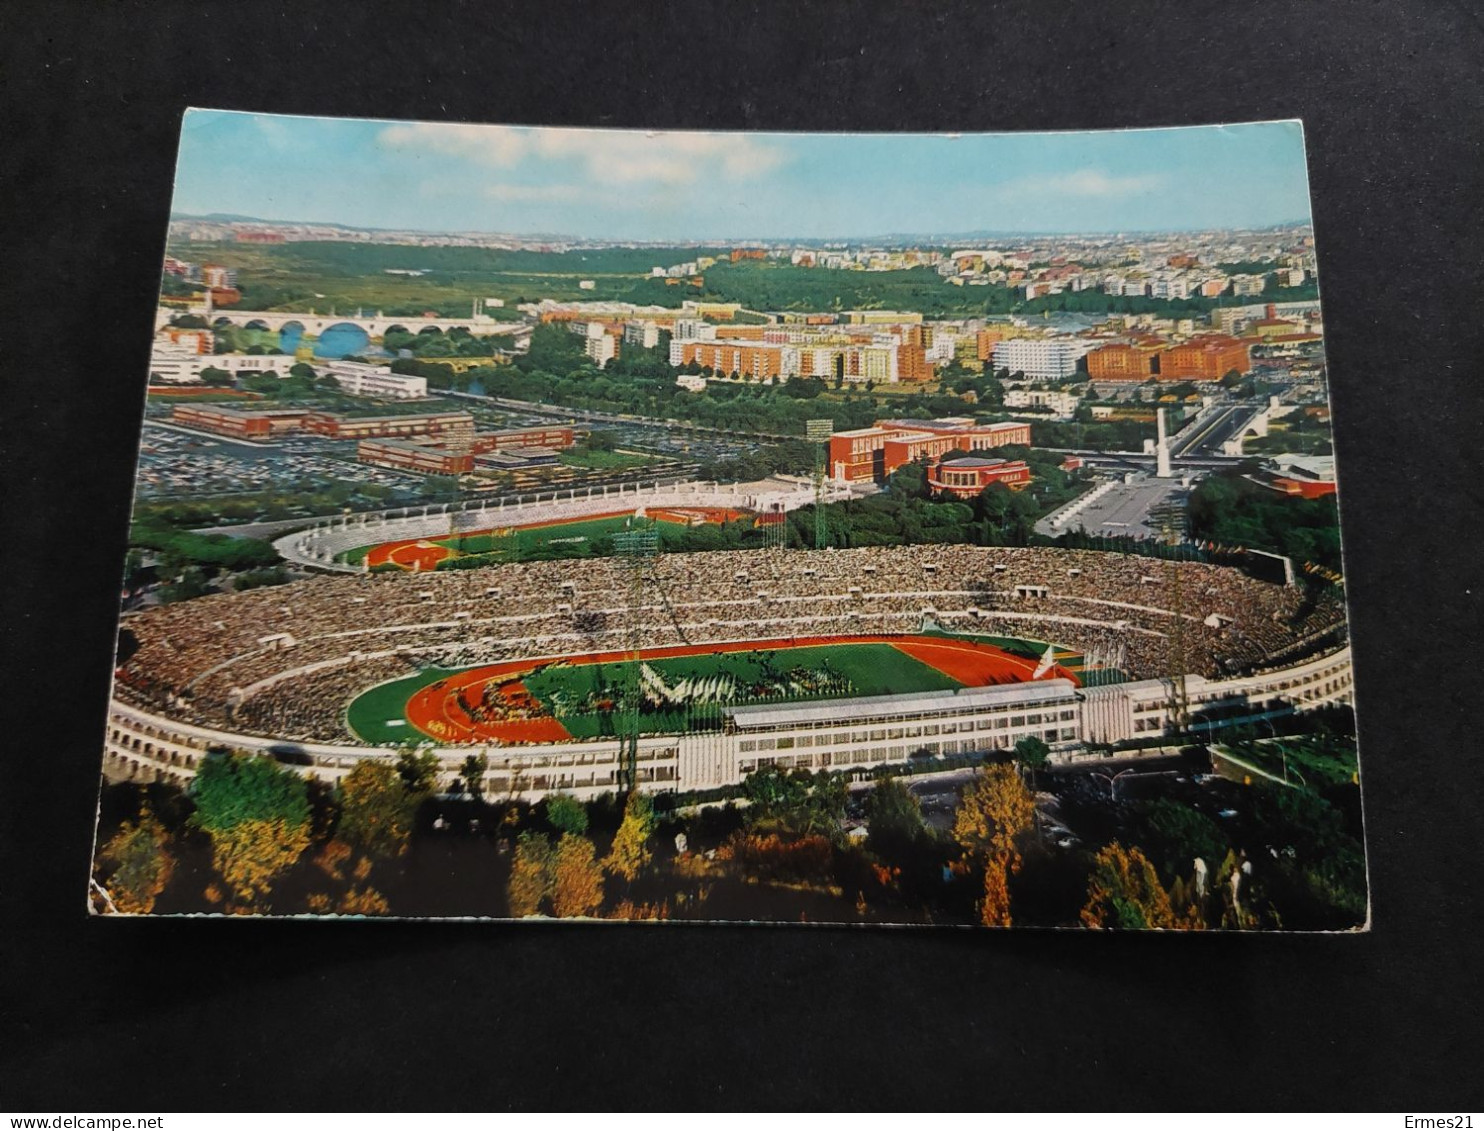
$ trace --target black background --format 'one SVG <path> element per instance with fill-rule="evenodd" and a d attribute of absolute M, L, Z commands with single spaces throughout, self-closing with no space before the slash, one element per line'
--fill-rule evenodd
<path fill-rule="evenodd" d="M 96 3 L 82 1 L 0 8 L 2 210 L 0 352 L 4 375 L 4 662 L 0 1106 L 37 1110 L 641 1106 L 1466 1108 L 1481 1105 L 1479 878 L 1479 611 L 1480 202 L 1484 197 L 1484 33 L 1470 3 L 1315 3 L 683 4 Z M 1335 411 L 1373 884 L 1373 932 L 1358 937 L 1187 937 L 716 927 L 567 928 L 462 924 L 87 920 L 84 898 L 118 578 L 179 119 L 186 105 L 312 114 L 610 126 L 957 131 L 1157 125 L 1301 117 L 1306 125 Z"/>

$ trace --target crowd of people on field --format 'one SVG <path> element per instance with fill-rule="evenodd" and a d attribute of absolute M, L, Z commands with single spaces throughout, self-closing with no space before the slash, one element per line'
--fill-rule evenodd
<path fill-rule="evenodd" d="M 139 646 L 119 672 L 120 693 L 191 721 L 301 740 L 345 741 L 345 703 L 366 687 L 430 663 L 450 667 L 598 651 L 711 642 L 918 632 L 932 624 L 952 631 L 1039 639 L 1100 656 L 1116 656 L 1128 678 L 1165 676 L 1177 657 L 1188 672 L 1217 677 L 1255 670 L 1344 630 L 1343 602 L 1337 590 L 1321 593 L 1259 581 L 1234 568 L 1093 551 L 934 545 L 814 551 L 751 550 L 663 556 L 649 561 L 612 558 L 520 563 L 473 571 L 316 577 L 282 586 L 203 598 L 150 609 L 125 618 Z"/>

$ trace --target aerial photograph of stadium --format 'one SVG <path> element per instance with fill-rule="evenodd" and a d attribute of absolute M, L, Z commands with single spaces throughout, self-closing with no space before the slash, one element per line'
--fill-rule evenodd
<path fill-rule="evenodd" d="M 1370 917 L 1328 380 L 1302 126 L 1291 121 L 1130 131 L 952 135 L 653 132 L 311 118 L 192 109 L 184 118 L 147 379 L 88 905 L 93 914 L 701 921 L 1142 930 L 1361 931 Z"/>

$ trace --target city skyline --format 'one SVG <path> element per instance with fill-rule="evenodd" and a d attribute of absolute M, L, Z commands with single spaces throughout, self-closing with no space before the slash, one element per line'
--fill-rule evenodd
<path fill-rule="evenodd" d="M 1288 121 L 1134 130 L 1004 134 L 807 134 L 627 131 L 311 118 L 191 109 L 184 120 L 172 215 L 233 215 L 262 221 L 424 232 L 483 232 L 641 243 L 759 240 L 859 240 L 982 233 L 1008 237 L 1264 229 L 1311 222 L 1301 122 Z"/>

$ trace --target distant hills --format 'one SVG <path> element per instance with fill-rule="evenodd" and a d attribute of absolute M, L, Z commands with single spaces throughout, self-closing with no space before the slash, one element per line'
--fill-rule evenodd
<path fill-rule="evenodd" d="M 171 221 L 194 221 L 211 223 L 314 227 L 350 232 L 414 232 L 422 236 L 477 236 L 583 244 L 641 247 L 714 247 L 729 244 L 796 244 L 814 247 L 832 245 L 942 245 L 988 241 L 1054 238 L 1103 238 L 1173 236 L 1204 232 L 1274 232 L 1311 226 L 1308 220 L 1294 220 L 1252 228 L 1089 231 L 1018 231 L 987 229 L 953 232 L 898 232 L 864 236 L 840 236 L 799 239 L 783 236 L 657 241 L 613 240 L 556 233 L 517 233 L 465 230 L 389 228 L 316 220 L 269 219 L 234 213 L 211 213 L 205 214 L 171 213 Z"/>

